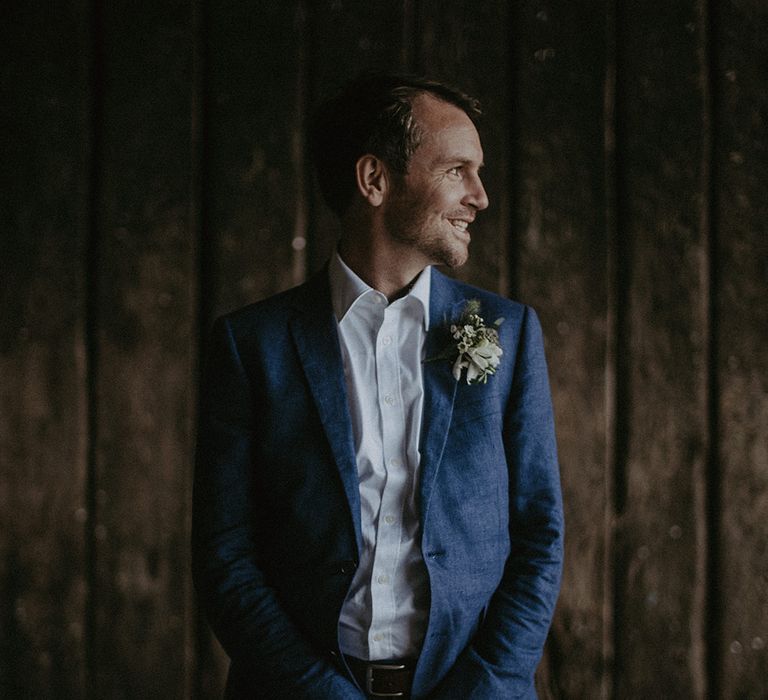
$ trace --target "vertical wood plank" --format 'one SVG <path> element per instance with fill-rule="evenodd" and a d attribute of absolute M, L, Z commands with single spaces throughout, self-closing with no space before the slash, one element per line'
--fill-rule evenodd
<path fill-rule="evenodd" d="M 159 4 L 104 5 L 102 23 L 104 94 L 101 144 L 97 300 L 98 350 L 96 449 L 96 490 L 94 624 L 94 696 L 112 698 L 189 696 L 188 644 L 189 604 L 188 524 L 192 370 L 197 334 L 193 326 L 193 245 L 189 233 L 191 15 L 189 3 L 178 0 Z"/>
<path fill-rule="evenodd" d="M 707 306 L 706 265 L 707 233 L 701 226 L 705 194 L 702 167 L 706 144 L 703 134 L 705 103 L 700 80 L 703 33 L 700 1 L 679 2 L 619 3 L 618 21 L 619 73 L 619 226 L 626 249 L 618 250 L 626 273 L 626 337 L 622 342 L 627 404 L 618 408 L 625 414 L 627 444 L 622 463 L 624 482 L 617 493 L 620 513 L 617 570 L 617 674 L 615 690 L 617 697 L 705 697 L 704 626 L 706 528 L 704 502 L 707 455 Z"/>
<path fill-rule="evenodd" d="M 85 620 L 86 586 L 85 537 L 87 474 L 87 415 L 84 264 L 88 222 L 88 37 L 89 17 L 82 3 L 52 3 L 43 7 L 14 3 L 4 7 L 2 43 L 5 52 L 0 72 L 3 95 L 0 141 L 0 339 L 0 697 L 80 697 L 85 692 Z"/>
<path fill-rule="evenodd" d="M 357 3 L 343 0 L 318 0 L 309 4 L 309 43 L 306 57 L 309 85 L 310 109 L 319 101 L 335 93 L 346 82 L 365 70 L 394 71 L 403 69 L 402 60 L 408 54 L 402 46 L 403 38 L 404 15 L 402 2 Z M 339 232 L 337 220 L 323 202 L 313 178 L 311 184 L 308 262 L 310 271 L 318 270 L 331 254 L 338 239 Z"/>
<path fill-rule="evenodd" d="M 306 66 L 304 62 L 306 10 L 302 1 L 255 4 L 239 0 L 219 0 L 205 5 L 204 56 L 202 195 L 203 258 L 202 321 L 206 329 L 214 317 L 302 282 L 306 265 L 306 201 L 304 165 L 304 117 L 306 94 Z M 203 622 L 199 644 L 197 697 L 221 698 L 229 660 Z"/>
<path fill-rule="evenodd" d="M 506 2 L 501 1 L 477 3 L 466 0 L 427 0 L 417 4 L 417 31 L 415 52 L 418 71 L 456 85 L 481 101 L 484 115 L 479 126 L 486 166 L 481 174 L 490 202 L 489 208 L 479 214 L 471 229 L 470 257 L 465 266 L 450 274 L 490 290 L 506 295 L 509 291 L 509 262 L 507 252 L 510 211 L 507 189 L 509 158 L 509 114 L 510 104 L 508 12 Z"/>
<path fill-rule="evenodd" d="M 766 540 L 768 529 L 768 356 L 768 236 L 764 230 L 768 212 L 768 50 L 765 38 L 768 31 L 768 6 L 759 0 L 715 3 L 713 23 L 717 60 L 715 78 L 717 88 L 716 137 L 716 267 L 717 370 L 720 459 L 720 580 L 716 582 L 721 623 L 715 646 L 721 656 L 715 661 L 722 676 L 720 681 L 722 698 L 762 698 L 768 696 L 768 555 Z"/>
<path fill-rule="evenodd" d="M 511 19 L 511 41 L 514 47 L 513 97 L 514 129 L 512 188 L 513 231 L 511 245 L 517 260 L 515 294 L 538 310 L 544 329 L 555 410 L 566 518 L 566 552 L 563 587 L 546 654 L 550 687 L 540 687 L 541 696 L 600 698 L 603 675 L 602 621 L 605 602 L 604 571 L 608 563 L 603 541 L 604 518 L 608 507 L 605 486 L 606 386 L 605 382 L 607 297 L 606 278 L 607 253 L 604 176 L 604 85 L 606 70 L 604 27 L 606 3 L 600 0 L 572 5 L 539 0 L 519 4 Z"/>
<path fill-rule="evenodd" d="M 207 41 L 207 86 L 204 171 L 205 233 L 212 258 L 211 288 L 204 291 L 212 300 L 212 317 L 302 282 L 306 241 L 303 138 L 306 67 L 303 60 L 306 11 L 301 1 L 256 4 L 239 0 L 220 0 L 208 4 Z"/>

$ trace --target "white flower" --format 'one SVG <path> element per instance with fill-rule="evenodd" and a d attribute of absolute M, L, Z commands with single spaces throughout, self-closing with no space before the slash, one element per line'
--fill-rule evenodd
<path fill-rule="evenodd" d="M 463 354 L 459 354 L 456 359 L 453 366 L 453 375 L 457 383 L 461 377 L 461 372 L 463 368 L 467 368 L 469 364 L 467 360 L 465 360 Z"/>
<path fill-rule="evenodd" d="M 503 353 L 502 348 L 483 337 L 476 346 L 468 349 L 467 353 L 472 363 L 477 366 L 481 372 L 491 371 L 492 373 L 497 368 L 500 362 L 500 358 Z"/>
<path fill-rule="evenodd" d="M 499 365 L 503 351 L 499 344 L 498 328 L 504 319 L 497 320 L 492 327 L 486 326 L 484 321 L 478 313 L 480 303 L 476 300 L 469 300 L 459 322 L 450 326 L 450 331 L 454 340 L 458 341 L 453 352 L 459 351 L 453 362 L 452 372 L 456 381 L 460 381 L 462 370 L 466 369 L 466 380 L 468 384 L 487 382 L 487 378 L 494 373 Z"/>

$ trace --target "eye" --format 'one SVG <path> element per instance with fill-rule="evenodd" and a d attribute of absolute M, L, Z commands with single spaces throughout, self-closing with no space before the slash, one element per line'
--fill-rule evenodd
<path fill-rule="evenodd" d="M 450 168 L 446 171 L 449 176 L 456 177 L 461 177 L 462 166 L 455 166 Z"/>

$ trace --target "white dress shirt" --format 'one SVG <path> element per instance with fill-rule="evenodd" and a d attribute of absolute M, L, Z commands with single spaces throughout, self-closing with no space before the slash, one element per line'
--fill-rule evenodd
<path fill-rule="evenodd" d="M 363 659 L 383 660 L 418 656 L 428 620 L 428 576 L 421 552 L 417 493 L 420 456 L 418 449 L 423 407 L 422 359 L 429 320 L 430 268 L 423 271 L 407 295 L 390 303 L 385 295 L 367 285 L 335 254 L 329 268 L 333 308 L 337 320 L 355 445 L 360 493 L 363 548 L 348 596 L 341 610 L 339 632 L 341 652 Z"/>

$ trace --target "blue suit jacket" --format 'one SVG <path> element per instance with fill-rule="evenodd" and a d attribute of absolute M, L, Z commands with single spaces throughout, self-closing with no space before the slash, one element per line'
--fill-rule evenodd
<path fill-rule="evenodd" d="M 194 495 L 193 528 L 193 570 L 198 596 L 212 626 L 232 660 L 228 689 L 229 697 L 360 699 L 363 695 L 338 662 L 337 622 L 359 556 L 361 537 L 358 479 L 340 350 L 326 271 L 306 284 L 223 317 L 215 323 L 203 384 Z M 413 698 L 535 698 L 533 679 L 550 623 L 560 583 L 563 521 L 551 404 L 540 326 L 532 309 L 450 279 L 433 269 L 426 357 L 435 356 L 450 340 L 446 327 L 459 316 L 467 299 L 478 298 L 486 321 L 505 317 L 499 336 L 504 352 L 499 369 L 483 386 L 454 381 L 449 360 L 424 364 L 424 400 L 419 497 L 423 553 L 430 579 L 429 623 L 414 677 Z"/>

